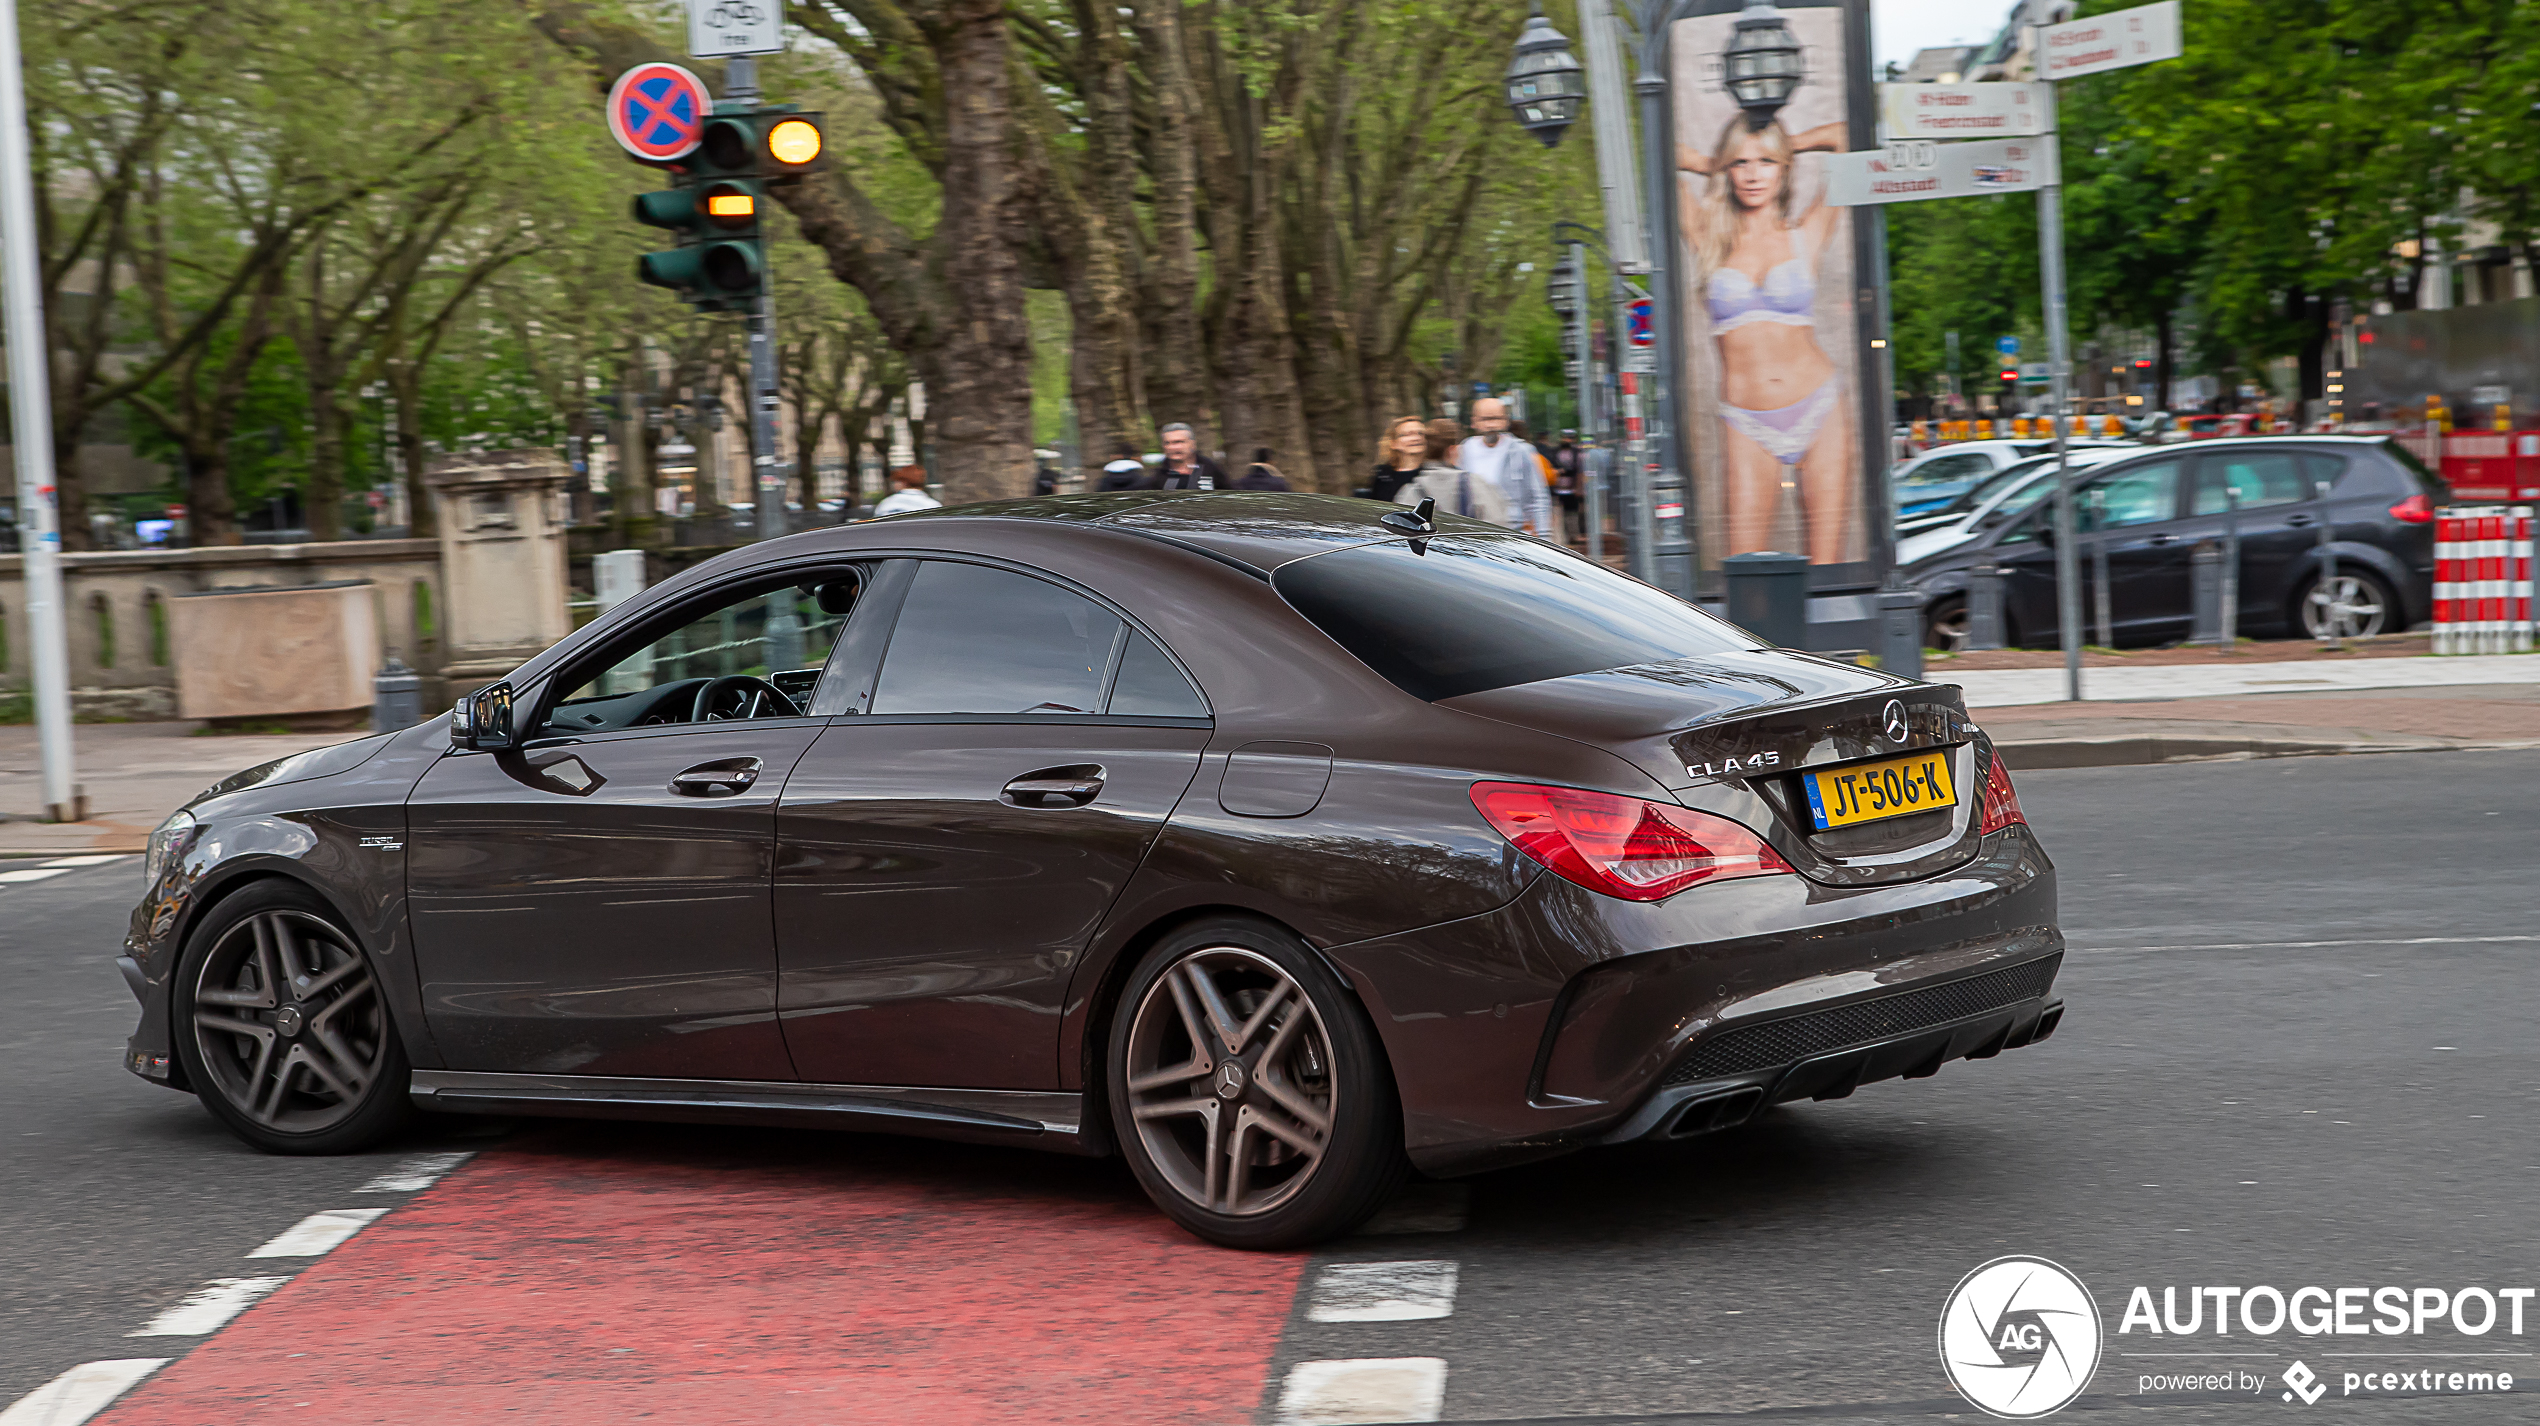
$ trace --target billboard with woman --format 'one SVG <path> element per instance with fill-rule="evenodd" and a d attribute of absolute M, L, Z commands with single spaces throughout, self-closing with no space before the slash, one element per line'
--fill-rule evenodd
<path fill-rule="evenodd" d="M 1701 569 L 1712 574 L 1725 556 L 1756 550 L 1802 552 L 1817 569 L 1811 582 L 1820 589 L 1873 582 L 1876 443 L 1884 432 L 1866 338 L 1871 264 L 1854 210 L 1825 205 L 1824 155 L 1869 146 L 1869 86 L 1852 78 L 1866 72 L 1866 6 L 1856 3 L 1737 4 L 1737 0 L 1710 0 L 1669 34 L 1675 259 L 1679 453 L 1689 477 Z M 1783 47 L 1779 56 L 1742 63 L 1737 74 L 1792 68 L 1786 48 L 1795 41 L 1797 82 L 1731 84 L 1730 52 Z"/>

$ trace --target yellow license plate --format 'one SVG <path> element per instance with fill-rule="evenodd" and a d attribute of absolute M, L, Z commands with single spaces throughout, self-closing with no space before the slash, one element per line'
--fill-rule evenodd
<path fill-rule="evenodd" d="M 1806 774 L 1803 783 L 1817 830 L 1955 806 L 1957 802 L 1950 770 L 1951 750 L 1940 748 L 1871 763 Z"/>

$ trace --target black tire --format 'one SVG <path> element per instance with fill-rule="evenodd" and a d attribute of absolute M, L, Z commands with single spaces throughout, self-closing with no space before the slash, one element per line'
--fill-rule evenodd
<path fill-rule="evenodd" d="M 1963 652 L 1968 638 L 1968 605 L 1964 596 L 1950 595 L 1936 600 L 1928 609 L 1924 633 L 1924 647 L 1951 653 Z"/>
<path fill-rule="evenodd" d="M 2405 620 L 2395 594 L 2383 579 L 2366 569 L 2340 563 L 2335 575 L 2345 610 L 2336 619 L 2339 637 L 2364 637 L 2403 630 Z M 2327 637 L 2326 628 L 2331 621 L 2323 600 L 2325 580 L 2320 573 L 2308 578 L 2293 603 L 2291 623 L 2301 636 L 2317 639 Z"/>
<path fill-rule="evenodd" d="M 394 1027 L 375 968 L 323 899 L 297 882 L 268 879 L 218 903 L 189 936 L 171 992 L 171 1039 L 188 1081 L 207 1111 L 247 1143 L 268 1152 L 300 1156 L 357 1152 L 394 1134 L 411 1120 L 410 1065 Z"/>
<path fill-rule="evenodd" d="M 1399 1101 L 1389 1064 L 1365 1013 L 1321 959 L 1293 936 L 1264 922 L 1230 917 L 1196 922 L 1169 935 L 1140 960 L 1114 1005 L 1106 1046 L 1105 1081 L 1115 1137 L 1142 1187 L 1165 1214 L 1197 1236 L 1227 1247 L 1267 1250 L 1299 1248 L 1348 1232 L 1372 1214 L 1401 1183 L 1407 1171 Z M 1202 1001 L 1201 981 L 1226 1013 L 1221 1021 Z M 1194 1043 L 1194 1026 L 1211 1042 Z"/>

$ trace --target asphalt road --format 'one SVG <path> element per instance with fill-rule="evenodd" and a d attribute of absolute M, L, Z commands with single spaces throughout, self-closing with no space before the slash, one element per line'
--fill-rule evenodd
<path fill-rule="evenodd" d="M 2316 1408 L 2359 1421 L 2540 1420 L 2540 1300 L 2522 1335 L 2168 1337 L 2114 1330 L 2133 1286 L 2422 1287 L 2540 1287 L 2540 1141 L 2531 1127 L 2540 1063 L 2530 1031 L 2540 936 L 2528 862 L 2540 839 L 2540 753 L 2453 753 L 2024 773 L 2020 794 L 2063 872 L 2069 1014 L 2051 1042 L 1667 1149 L 1587 1155 L 1424 1192 L 1435 1232 L 1359 1238 L 1307 1256 L 1217 1254 L 1157 1229 L 1117 1166 L 880 1139 L 609 1125 L 531 1126 L 505 1137 L 415 1139 L 354 1161 L 270 1159 L 239 1148 L 187 1099 L 130 1079 L 115 1063 L 134 1008 L 108 962 L 138 871 L 130 860 L 0 889 L 0 1087 L 0 1405 L 84 1360 L 191 1354 L 100 1420 L 432 1420 L 528 1400 L 538 1420 L 619 1419 L 650 1402 L 686 1402 L 677 1419 L 774 1419 L 785 1410 L 714 1406 L 789 1380 L 803 1420 L 1275 1420 L 1298 1366 L 1332 1360 L 1421 1359 L 1446 1421 L 1665 1421 L 1728 1413 L 1835 1423 L 1979 1416 L 1948 1389 L 1934 1351 L 1941 1304 L 1963 1274 L 2006 1253 L 2049 1257 L 2087 1281 L 2110 1330 L 2096 1382 L 2073 1410 L 2158 1408 L 2163 1420 L 2239 1420 L 2288 1409 L 2279 1376 L 2298 1356 L 2331 1384 Z M 207 1341 L 126 1335 L 310 1212 L 369 1204 L 392 1212 L 344 1247 Z M 2532 1384 L 2509 1395 L 2341 1394 L 2344 1372 L 2529 1367 Z M 1333 1268 L 1368 1263 L 1452 1264 L 1407 1272 L 1425 1308 L 1334 1313 Z M 356 1193 L 383 1166 L 424 1151 L 486 1150 L 426 1195 Z M 2145 1374 L 2248 1371 L 2261 1390 L 2141 1393 Z M 806 1301 L 890 1324 L 839 1337 L 798 1334 Z M 428 1367 L 350 1370 L 427 1337 L 448 1353 Z M 674 1298 L 739 1294 L 751 1306 L 683 1311 Z M 306 1355 L 306 1374 L 272 1387 L 276 1365 Z M 2520 1355 L 2420 1362 L 2430 1351 Z M 587 1338 L 590 1362 L 550 1359 Z"/>

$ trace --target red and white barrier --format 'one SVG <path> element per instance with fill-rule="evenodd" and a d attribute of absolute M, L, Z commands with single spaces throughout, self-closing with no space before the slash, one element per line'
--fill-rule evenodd
<path fill-rule="evenodd" d="M 2530 506 L 2445 506 L 2437 515 L 2433 653 L 2446 654 L 2529 652 L 2534 646 L 2534 521 Z"/>

